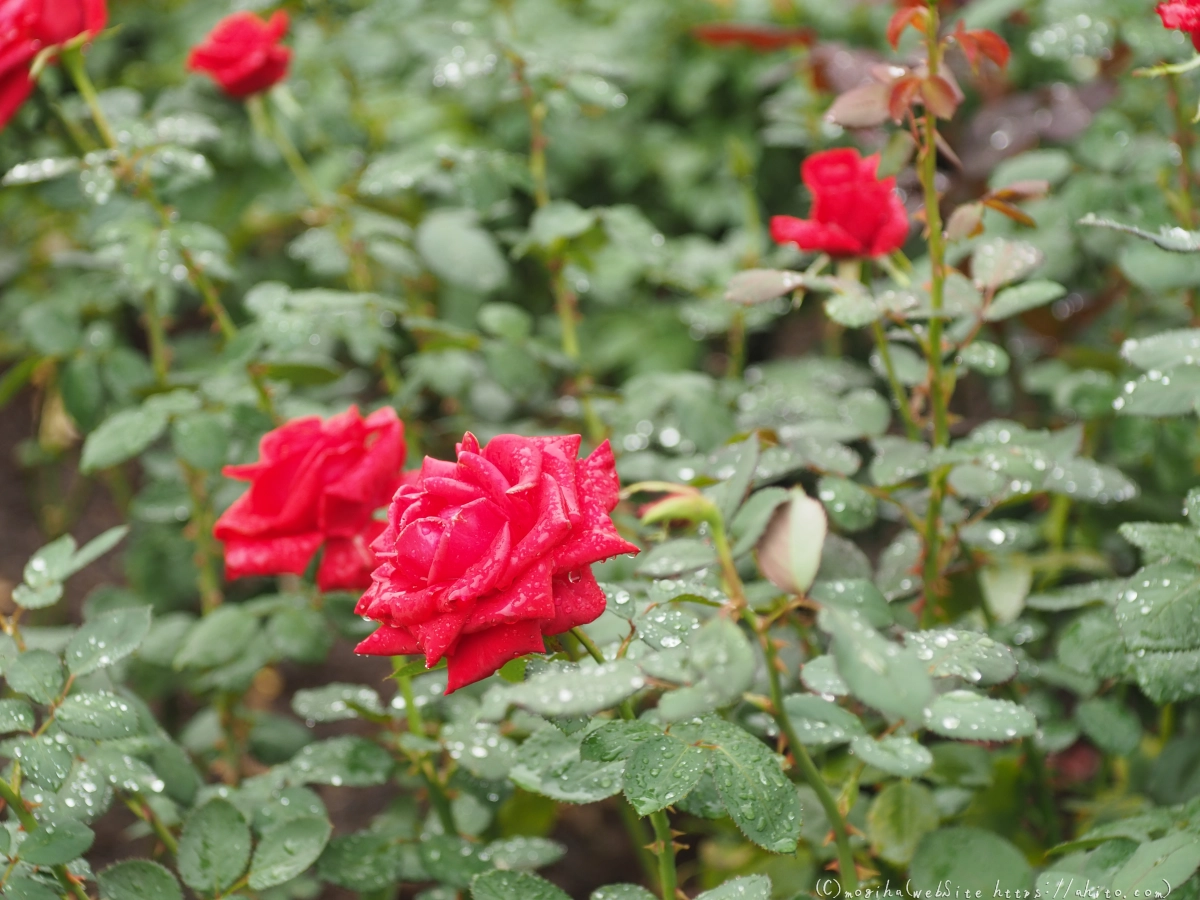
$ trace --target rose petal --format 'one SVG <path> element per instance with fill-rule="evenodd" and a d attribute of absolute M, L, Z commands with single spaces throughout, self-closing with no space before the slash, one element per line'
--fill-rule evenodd
<path fill-rule="evenodd" d="M 408 628 L 396 628 L 386 625 L 381 625 L 378 629 L 356 646 L 355 652 L 364 655 L 396 656 L 403 655 L 415 655 L 420 651 L 415 638 Z"/>
<path fill-rule="evenodd" d="M 463 627 L 464 634 L 471 634 L 500 625 L 506 625 L 530 619 L 546 620 L 554 618 L 556 611 L 555 598 L 552 589 L 552 577 L 551 566 L 548 560 L 542 560 L 531 567 L 506 589 L 492 594 L 479 602 Z"/>
<path fill-rule="evenodd" d="M 492 675 L 509 661 L 530 653 L 543 653 L 545 649 L 540 628 L 535 620 L 495 628 L 475 634 L 464 636 L 448 661 L 448 675 L 447 694 Z"/>
<path fill-rule="evenodd" d="M 411 626 L 426 657 L 427 666 L 431 667 L 442 659 L 458 639 L 467 618 L 466 613 L 444 613 L 424 622 L 415 624 Z"/>
<path fill-rule="evenodd" d="M 287 574 L 302 575 L 307 568 L 323 539 L 320 532 L 259 539 L 234 537 L 225 542 L 225 559 L 226 577 L 230 579 L 260 575 Z"/>
<path fill-rule="evenodd" d="M 547 554 L 571 532 L 571 525 L 560 490 L 552 478 L 543 474 L 539 480 L 537 517 L 533 526 L 519 541 L 512 551 L 505 574 L 500 583 L 504 584 L 516 577 L 532 564 Z"/>
<path fill-rule="evenodd" d="M 589 567 L 554 576 L 553 589 L 555 612 L 554 618 L 542 624 L 543 635 L 559 634 L 594 621 L 606 610 L 606 598 Z"/>

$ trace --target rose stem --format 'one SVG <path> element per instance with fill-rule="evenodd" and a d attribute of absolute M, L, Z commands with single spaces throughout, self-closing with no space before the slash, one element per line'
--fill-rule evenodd
<path fill-rule="evenodd" d="M 26 806 L 17 788 L 0 777 L 0 798 L 13 810 L 27 835 L 39 829 L 39 823 Z M 71 876 L 65 865 L 60 864 L 50 867 L 55 876 L 64 889 L 78 900 L 91 900 L 81 884 Z"/>
<path fill-rule="evenodd" d="M 924 114 L 924 143 L 920 153 L 918 176 L 923 187 L 931 268 L 930 297 L 932 314 L 930 319 L 927 350 L 934 448 L 943 448 L 949 444 L 949 398 L 953 391 L 952 375 L 944 370 L 942 341 L 945 276 L 945 243 L 936 182 L 937 168 L 937 117 L 926 103 Z M 930 494 L 926 519 L 923 580 L 925 601 L 922 617 L 926 624 L 932 623 L 935 612 L 934 598 L 940 578 L 940 554 L 943 505 L 947 472 L 943 466 L 930 475 Z M 937 0 L 930 0 L 925 39 L 929 79 L 937 76 L 940 62 L 939 21 Z"/>
<path fill-rule="evenodd" d="M 675 860 L 675 847 L 671 831 L 669 818 L 665 810 L 659 810 L 648 817 L 653 827 L 656 838 L 652 851 L 658 860 L 658 871 L 662 900 L 675 900 L 678 879 Z M 598 664 L 604 664 L 606 660 L 602 652 L 591 638 L 579 627 L 575 627 L 570 632 Z M 624 700 L 619 707 L 622 718 L 628 721 L 634 720 L 636 716 L 629 700 Z"/>

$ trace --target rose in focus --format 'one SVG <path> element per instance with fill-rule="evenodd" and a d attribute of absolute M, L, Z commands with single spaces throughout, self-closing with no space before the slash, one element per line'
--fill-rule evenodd
<path fill-rule="evenodd" d="M 772 238 L 779 243 L 793 243 L 803 250 L 824 252 L 836 257 L 879 257 L 899 249 L 907 238 L 909 227 L 907 212 L 894 190 L 895 178 L 877 178 L 878 154 L 863 159 L 855 149 L 836 149 L 813 154 L 806 158 L 801 168 L 802 181 L 813 196 L 810 219 L 800 219 L 788 216 L 773 216 L 770 227 Z"/>
<path fill-rule="evenodd" d="M 248 12 L 234 13 L 221 20 L 203 42 L 192 50 L 188 60 L 188 69 L 210 75 L 227 94 L 235 98 L 245 98 L 269 89 L 286 76 L 290 60 L 290 49 L 280 43 L 288 29 L 289 21 L 286 12 L 276 11 L 267 22 Z"/>
<path fill-rule="evenodd" d="M 1196 49 L 1200 51 L 1200 0 L 1169 0 L 1158 5 L 1156 10 L 1165 28 L 1179 30 L 1189 34 Z"/>
<path fill-rule="evenodd" d="M 85 33 L 93 37 L 104 28 L 107 20 L 106 0 L 0 0 L 0 128 L 4 127 L 32 92 L 34 84 L 30 75 L 30 68 L 34 59 L 43 48 L 63 44 Z"/>
<path fill-rule="evenodd" d="M 357 647 L 358 653 L 382 655 L 424 654 L 429 667 L 447 658 L 449 692 L 491 675 L 507 662 L 530 652 L 544 652 L 543 638 L 595 620 L 605 609 L 605 598 L 591 571 L 590 564 L 639 549 L 619 536 L 609 514 L 617 504 L 619 486 L 610 445 L 606 442 L 585 459 L 577 460 L 581 436 L 549 437 L 496 436 L 483 448 L 470 432 L 458 446 L 457 463 L 426 458 L 416 481 L 400 488 L 388 512 L 388 526 L 373 545 L 380 564 L 356 611 L 381 623 L 379 629 Z"/>
<path fill-rule="evenodd" d="M 406 448 L 402 423 L 392 408 L 383 408 L 363 418 L 355 407 L 324 422 L 316 416 L 296 419 L 262 437 L 259 462 L 225 467 L 226 476 L 251 482 L 250 488 L 226 510 L 214 526 L 214 535 L 224 543 L 227 577 L 278 574 L 303 574 L 319 548 L 325 546 L 316 579 L 321 590 L 354 590 L 368 587 L 376 562 L 369 545 L 385 528 L 373 512 L 387 505 L 399 486 Z"/>

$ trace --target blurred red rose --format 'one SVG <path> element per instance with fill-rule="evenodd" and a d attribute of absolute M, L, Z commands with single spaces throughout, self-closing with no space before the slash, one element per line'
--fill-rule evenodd
<path fill-rule="evenodd" d="M 362 589 L 368 586 L 376 563 L 369 544 L 384 529 L 384 523 L 373 518 L 374 511 L 386 505 L 401 483 L 401 470 L 406 452 L 403 425 L 392 408 L 381 409 L 364 418 L 355 407 L 326 421 L 314 416 L 294 420 L 266 434 L 260 443 L 259 462 L 225 467 L 227 477 L 251 481 L 251 486 L 217 521 L 213 534 L 224 543 L 228 578 L 275 574 L 303 574 L 319 547 L 325 546 L 316 581 L 321 590 Z"/>
<path fill-rule="evenodd" d="M 36 36 L 46 45 L 63 44 L 85 32 L 94 36 L 104 29 L 107 19 L 106 0 L 33 0 L 32 6 L 40 10 Z"/>
<path fill-rule="evenodd" d="M 1165 28 L 1179 30 L 1189 34 L 1196 49 L 1200 51 L 1200 0 L 1169 0 L 1159 4 L 1156 10 L 1160 17 Z"/>
<path fill-rule="evenodd" d="M 776 216 L 771 219 L 771 236 L 777 243 L 793 243 L 804 250 L 825 252 L 838 257 L 878 257 L 899 249 L 907 238 L 909 227 L 908 215 L 894 188 L 895 178 L 879 179 L 876 174 L 879 161 L 878 154 L 862 159 L 857 150 L 846 148 L 815 153 L 806 158 L 801 168 L 802 180 L 813 196 L 810 219 L 800 219 L 788 216 Z"/>
<path fill-rule="evenodd" d="M 105 0 L 0 0 L 0 130 L 4 127 L 32 92 L 34 84 L 30 76 L 30 65 L 42 48 L 67 42 L 85 32 L 93 36 L 105 27 L 107 16 Z"/>
<path fill-rule="evenodd" d="M 543 638 L 595 620 L 605 609 L 605 598 L 591 571 L 590 564 L 639 549 L 621 538 L 608 515 L 617 504 L 619 485 L 608 441 L 581 462 L 577 458 L 581 437 L 543 437 L 497 436 L 484 449 L 470 432 L 458 446 L 457 464 L 426 458 L 417 482 L 400 488 L 388 512 L 388 527 L 373 545 L 380 564 L 356 611 L 380 622 L 380 628 L 356 648 L 358 653 L 380 655 L 424 654 L 429 666 L 448 659 L 448 693 L 492 674 L 509 661 L 530 652 L 544 652 Z"/>
<path fill-rule="evenodd" d="M 249 12 L 234 13 L 221 20 L 203 42 L 192 50 L 188 60 L 189 70 L 208 73 L 231 97 L 242 98 L 267 90 L 286 76 L 290 59 L 290 50 L 279 43 L 288 30 L 289 21 L 286 12 L 276 11 L 266 23 Z"/>
<path fill-rule="evenodd" d="M 809 46 L 814 42 L 815 36 L 812 30 L 804 28 L 787 28 L 774 25 L 730 22 L 718 22 L 696 26 L 692 32 L 699 42 L 715 47 L 744 46 L 763 53 L 776 51 L 791 46 Z"/>

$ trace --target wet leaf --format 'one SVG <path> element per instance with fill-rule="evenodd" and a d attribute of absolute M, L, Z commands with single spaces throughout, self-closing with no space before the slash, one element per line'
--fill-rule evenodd
<path fill-rule="evenodd" d="M 324 818 L 305 816 L 288 821 L 276 826 L 264 834 L 254 852 L 251 864 L 248 884 L 252 890 L 259 891 L 288 882 L 302 873 L 315 863 L 328 842 L 332 831 L 332 825 Z"/>
<path fill-rule="evenodd" d="M 217 894 L 228 888 L 243 874 L 250 859 L 251 847 L 250 827 L 236 807 L 223 799 L 213 799 L 193 811 L 186 820 L 178 842 L 177 866 L 183 882 L 192 889 L 205 894 Z"/>

